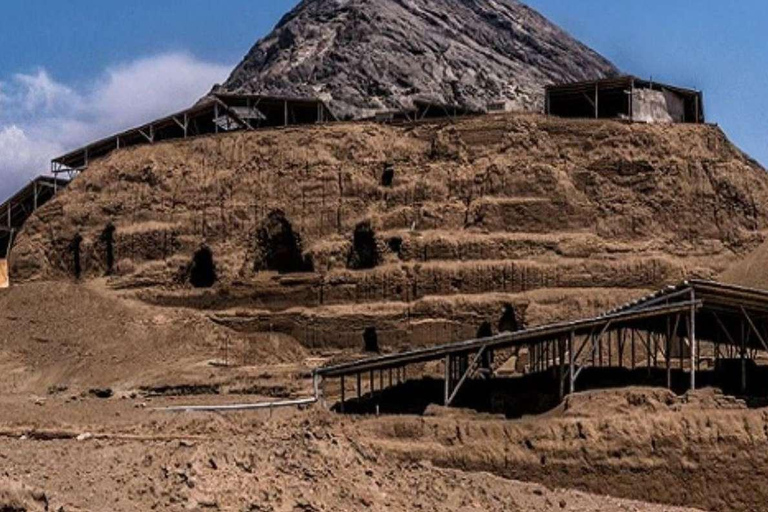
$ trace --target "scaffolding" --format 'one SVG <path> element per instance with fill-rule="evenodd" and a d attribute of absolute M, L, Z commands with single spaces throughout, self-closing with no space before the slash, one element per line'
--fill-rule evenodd
<path fill-rule="evenodd" d="M 0 205 L 0 258 L 8 259 L 15 235 L 34 212 L 53 198 L 57 193 L 69 184 L 67 180 L 44 176 L 40 176 L 31 181 L 10 198 Z"/>
<path fill-rule="evenodd" d="M 768 353 L 768 292 L 709 281 L 691 280 L 625 305 L 597 317 L 555 324 L 484 338 L 426 348 L 319 368 L 314 373 L 316 387 L 322 391 L 325 382 L 333 378 L 340 381 L 339 409 L 343 412 L 350 380 L 358 399 L 374 395 L 403 382 L 426 362 L 443 360 L 444 386 L 443 404 L 451 407 L 469 379 L 494 377 L 483 365 L 495 351 L 526 348 L 530 358 L 525 372 L 554 375 L 560 399 L 579 390 L 579 378 L 586 368 L 620 368 L 660 370 L 666 373 L 666 387 L 673 388 L 673 369 L 687 376 L 686 388 L 693 390 L 697 388 L 697 372 L 701 370 L 703 345 L 714 368 L 723 368 L 730 373 L 735 367 L 741 393 L 746 392 L 748 383 L 748 365 L 754 365 L 759 353 Z M 366 393 L 364 380 L 369 380 Z"/>
<path fill-rule="evenodd" d="M 116 150 L 139 145 L 154 144 L 162 141 L 183 139 L 205 135 L 263 128 L 323 123 L 336 120 L 324 101 L 313 98 L 297 98 L 215 93 L 188 109 L 97 141 L 52 160 L 51 171 L 54 175 L 67 175 L 70 179 L 86 169 L 93 160 L 107 156 Z"/>

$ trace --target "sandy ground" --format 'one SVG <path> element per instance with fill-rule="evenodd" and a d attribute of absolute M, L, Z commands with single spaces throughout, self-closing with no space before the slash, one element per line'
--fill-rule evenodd
<path fill-rule="evenodd" d="M 340 354 L 312 353 L 284 337 L 247 338 L 256 347 L 253 365 L 222 364 L 223 346 L 243 343 L 242 335 L 218 325 L 196 311 L 148 306 L 110 290 L 97 281 L 86 284 L 42 283 L 14 286 L 0 296 L 0 511 L 114 511 L 179 510 L 286 511 L 397 510 L 652 511 L 672 509 L 606 497 L 610 488 L 590 494 L 569 490 L 567 484 L 527 483 L 506 477 L 495 469 L 481 470 L 452 467 L 430 452 L 428 443 L 415 439 L 406 451 L 415 456 L 402 458 L 402 444 L 395 450 L 385 444 L 389 418 L 342 417 L 319 407 L 230 414 L 165 412 L 157 409 L 173 405 L 255 402 L 309 396 L 311 389 L 310 368 Z M 406 417 L 409 422 L 423 421 L 418 417 Z"/>
<path fill-rule="evenodd" d="M 16 500 L 24 504 L 19 510 L 180 510 L 285 511 L 304 510 L 331 511 L 352 510 L 549 511 L 658 511 L 674 509 L 515 481 L 481 471 L 466 471 L 437 466 L 428 459 L 406 460 L 389 456 L 367 440 L 371 419 L 345 418 L 317 409 L 219 415 L 207 413 L 171 413 L 155 411 L 153 407 L 177 404 L 181 399 L 84 398 L 74 401 L 63 396 L 39 401 L 3 398 L 0 448 L 0 509 Z M 210 401 L 212 397 L 186 399 L 185 403 Z M 264 397 L 243 397 L 254 401 Z"/>

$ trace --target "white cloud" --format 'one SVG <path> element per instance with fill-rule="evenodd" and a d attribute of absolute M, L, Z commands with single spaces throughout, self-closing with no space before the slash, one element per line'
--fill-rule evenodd
<path fill-rule="evenodd" d="M 122 130 L 188 107 L 207 92 L 216 83 L 225 79 L 231 67 L 202 61 L 184 53 L 171 53 L 144 58 L 110 67 L 84 87 L 72 87 L 57 81 L 43 68 L 31 74 L 17 74 L 0 83 L 0 201 L 12 194 L 31 177 L 48 172 L 50 159 L 68 150 Z"/>
<path fill-rule="evenodd" d="M 16 94 L 21 94 L 21 104 L 28 112 L 45 112 L 52 111 L 60 105 L 79 100 L 76 94 L 69 88 L 52 80 L 48 74 L 44 69 L 40 69 L 34 74 L 15 74 L 14 79 L 19 89 Z"/>

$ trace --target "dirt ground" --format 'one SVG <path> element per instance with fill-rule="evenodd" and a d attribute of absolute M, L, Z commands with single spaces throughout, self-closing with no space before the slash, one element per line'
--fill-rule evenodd
<path fill-rule="evenodd" d="M 154 399 L 145 406 L 144 399 L 100 399 L 92 397 L 72 401 L 62 396 L 41 402 L 3 398 L 3 421 L 0 427 L 0 505 L 1 510 L 132 511 L 142 510 L 323 511 L 362 510 L 528 511 L 661 511 L 674 509 L 512 480 L 481 471 L 454 469 L 433 463 L 428 456 L 402 460 L 379 448 L 366 437 L 375 419 L 344 418 L 316 409 L 218 415 L 207 413 L 170 413 L 156 411 L 152 408 L 176 403 L 180 400 Z M 185 403 L 203 402 L 212 398 L 185 399 Z"/>
<path fill-rule="evenodd" d="M 319 407 L 244 413 L 171 413 L 157 409 L 171 405 L 236 403 L 308 397 L 312 392 L 311 369 L 328 362 L 360 357 L 364 333 L 375 326 L 383 352 L 472 338 L 487 321 L 498 332 L 509 308 L 514 321 L 530 325 L 593 314 L 691 276 L 714 278 L 721 274 L 744 285 L 759 281 L 768 223 L 768 176 L 733 146 L 715 126 L 631 126 L 622 123 L 563 121 L 525 114 L 398 127 L 360 123 L 226 135 L 119 151 L 94 164 L 59 197 L 35 213 L 19 237 L 10 261 L 12 288 L 0 291 L 0 512 L 139 510 L 316 511 L 377 510 L 666 511 L 680 505 L 721 512 L 766 510 L 768 491 L 758 484 L 768 476 L 768 411 L 707 391 L 683 397 L 648 388 L 581 393 L 555 409 L 514 420 L 472 412 L 429 407 L 425 415 L 340 416 Z M 394 182 L 382 183 L 382 172 L 394 166 Z M 281 256 L 291 270 L 274 268 Z"/>
<path fill-rule="evenodd" d="M 673 508 L 608 497 L 610 486 L 585 492 L 574 491 L 565 479 L 510 478 L 492 464 L 482 470 L 453 463 L 433 451 L 433 441 L 422 437 L 405 442 L 397 422 L 406 427 L 429 420 L 452 430 L 456 417 L 362 417 L 337 415 L 318 406 L 245 413 L 171 413 L 158 409 L 173 405 L 249 403 L 308 396 L 311 392 L 309 369 L 340 354 L 308 351 L 283 338 L 255 340 L 260 349 L 255 365 L 223 364 L 222 342 L 228 339 L 234 347 L 241 335 L 213 322 L 199 312 L 149 306 L 104 288 L 97 282 L 82 284 L 57 282 L 15 286 L 0 295 L 0 358 L 3 374 L 0 391 L 0 510 L 125 511 L 168 510 L 295 511 L 387 510 L 660 511 Z M 500 455 L 520 440 L 493 440 Z M 493 418 L 495 429 L 517 424 Z M 548 431 L 553 425 L 542 417 L 541 428 Z M 391 432 L 400 432 L 397 444 L 390 443 Z M 489 421 L 472 415 L 463 421 Z"/>

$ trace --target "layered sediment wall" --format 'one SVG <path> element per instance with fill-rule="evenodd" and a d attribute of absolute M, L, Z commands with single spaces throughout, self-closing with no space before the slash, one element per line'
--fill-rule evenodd
<path fill-rule="evenodd" d="M 534 115 L 497 115 L 404 126 L 353 123 L 233 134 L 126 149 L 92 164 L 61 196 L 37 212 L 20 235 L 10 263 L 15 279 L 91 279 L 109 274 L 112 287 L 135 290 L 138 297 L 155 304 L 211 309 L 220 322 L 241 330 L 276 330 L 290 334 L 309 346 L 360 346 L 365 328 L 377 327 L 391 348 L 471 337 L 486 320 L 497 330 L 504 310 L 513 306 L 520 321 L 531 324 L 589 314 L 688 276 L 713 278 L 764 241 L 768 208 L 768 177 L 763 169 L 733 146 L 717 127 L 702 125 L 647 126 L 608 121 L 568 121 Z"/>

